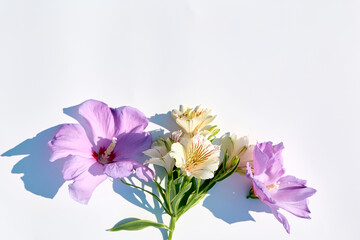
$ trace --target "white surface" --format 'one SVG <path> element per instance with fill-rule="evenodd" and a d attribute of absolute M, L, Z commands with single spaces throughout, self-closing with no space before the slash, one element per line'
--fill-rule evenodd
<path fill-rule="evenodd" d="M 153 214 L 127 201 L 130 189 L 120 186 L 122 195 L 114 192 L 110 181 L 101 184 L 94 193 L 89 205 L 85 206 L 77 203 L 68 196 L 67 183 L 61 184 L 59 165 L 46 163 L 46 139 L 52 130 L 36 135 L 54 126 L 74 120 L 62 113 L 62 108 L 72 106 L 90 98 L 102 100 L 114 107 L 128 105 L 137 107 L 150 117 L 157 113 L 165 113 L 183 103 L 194 105 L 201 103 L 213 109 L 218 116 L 216 122 L 224 132 L 233 131 L 250 135 L 253 141 L 283 141 L 285 145 L 284 157 L 287 173 L 308 180 L 308 185 L 316 188 L 319 192 L 309 200 L 313 220 L 302 220 L 287 214 L 293 232 L 288 236 L 281 224 L 258 203 L 244 199 L 247 189 L 239 188 L 237 181 L 244 180 L 237 176 L 219 184 L 210 192 L 210 196 L 182 217 L 177 224 L 174 239 L 263 239 L 359 239 L 360 233 L 358 226 L 360 214 L 358 176 L 359 172 L 360 104 L 360 1 L 339 0 L 307 1 L 148 1 L 38 1 L 0 0 L 0 79 L 1 83 L 0 106 L 0 153 L 4 153 L 28 139 L 34 138 L 11 151 L 13 157 L 0 157 L 0 239 L 25 239 L 29 240 L 58 239 L 162 239 L 161 231 L 151 228 L 140 231 L 111 233 L 103 231 L 123 218 L 134 217 L 156 220 Z"/>

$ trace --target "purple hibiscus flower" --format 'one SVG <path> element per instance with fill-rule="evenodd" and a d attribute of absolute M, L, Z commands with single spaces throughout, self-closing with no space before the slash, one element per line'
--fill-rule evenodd
<path fill-rule="evenodd" d="M 287 232 L 290 233 L 290 226 L 285 216 L 278 211 L 281 208 L 293 214 L 298 217 L 310 219 L 310 211 L 307 204 L 307 198 L 313 195 L 316 191 L 315 189 L 306 187 L 306 181 L 297 178 L 293 176 L 283 176 L 285 172 L 283 166 L 282 151 L 284 147 L 282 143 L 273 146 L 271 142 L 267 142 L 263 143 L 258 143 L 253 150 L 253 160 L 252 167 L 250 162 L 247 163 L 247 171 L 246 175 L 252 180 L 254 193 L 259 199 L 270 207 L 277 220 L 282 223 Z"/>
<path fill-rule="evenodd" d="M 154 178 L 154 174 L 152 170 L 134 159 L 142 156 L 142 152 L 150 148 L 152 140 L 150 133 L 144 131 L 148 124 L 148 120 L 143 113 L 136 109 L 128 106 L 117 108 L 109 108 L 105 103 L 94 100 L 88 100 L 77 106 L 73 107 L 74 113 L 71 115 L 81 124 L 63 124 L 54 137 L 48 144 L 52 152 L 50 161 L 54 161 L 62 158 L 66 159 L 62 173 L 65 180 L 74 180 L 69 186 L 70 196 L 75 200 L 83 204 L 87 204 L 95 188 L 108 177 L 119 178 L 127 177 L 135 171 L 136 175 L 141 179 L 148 181 Z"/>

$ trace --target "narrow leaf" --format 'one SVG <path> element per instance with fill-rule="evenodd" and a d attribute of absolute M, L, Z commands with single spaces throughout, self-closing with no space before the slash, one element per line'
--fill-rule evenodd
<path fill-rule="evenodd" d="M 224 155 L 224 158 L 222 164 L 223 162 L 223 169 L 226 169 L 226 167 L 229 156 L 227 149 Z"/>
<path fill-rule="evenodd" d="M 177 195 L 172 199 L 171 203 L 175 212 L 176 212 L 177 209 L 181 199 L 183 198 L 187 191 L 189 191 L 191 188 L 192 184 L 191 182 L 189 183 L 183 187 Z"/>
<path fill-rule="evenodd" d="M 227 169 L 227 173 L 226 171 L 225 174 L 215 179 L 218 183 L 219 182 L 225 179 L 231 175 L 235 172 L 238 166 L 240 161 L 238 157 L 233 157 L 237 159 L 234 159 L 234 163 L 231 164 L 235 164 L 228 170 Z"/>
<path fill-rule="evenodd" d="M 106 231 L 113 231 L 111 232 L 125 230 L 130 231 L 134 231 L 143 229 L 147 227 L 153 227 L 169 229 L 168 228 L 166 225 L 160 223 L 154 222 L 147 220 L 143 220 L 138 219 L 134 220 L 119 224 L 117 224 L 112 228 Z"/>

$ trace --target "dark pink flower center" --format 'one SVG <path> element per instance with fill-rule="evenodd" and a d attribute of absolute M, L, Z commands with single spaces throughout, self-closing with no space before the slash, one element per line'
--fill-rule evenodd
<path fill-rule="evenodd" d="M 92 155 L 97 161 L 98 162 L 103 165 L 110 163 L 111 163 L 115 162 L 113 161 L 115 157 L 115 156 L 114 152 L 111 152 L 108 157 L 107 159 L 102 159 L 101 156 L 103 156 L 105 154 L 106 148 L 104 147 L 100 147 L 99 151 L 98 153 L 94 151 L 92 151 Z"/>

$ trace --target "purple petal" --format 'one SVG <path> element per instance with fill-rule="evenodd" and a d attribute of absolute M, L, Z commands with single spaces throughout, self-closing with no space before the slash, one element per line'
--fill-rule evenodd
<path fill-rule="evenodd" d="M 278 211 L 277 209 L 271 206 L 270 207 L 271 209 L 273 214 L 280 223 L 282 223 L 284 227 L 288 234 L 289 233 L 290 235 L 290 226 L 285 216 L 279 212 Z"/>
<path fill-rule="evenodd" d="M 290 203 L 288 202 L 278 202 L 276 205 L 281 208 L 289 212 L 298 217 L 310 219 L 310 215 L 309 214 L 311 213 L 308 207 L 307 199 L 297 202 Z"/>
<path fill-rule="evenodd" d="M 63 174 L 65 180 L 74 180 L 74 182 L 69 185 L 69 192 L 71 197 L 75 200 L 83 204 L 87 204 L 93 192 L 98 185 L 106 179 L 106 176 L 103 171 L 103 167 L 101 164 L 97 163 L 95 159 L 89 158 L 85 158 L 78 156 L 73 156 L 67 160 L 64 165 Z"/>
<path fill-rule="evenodd" d="M 279 187 L 279 189 L 285 188 L 290 186 L 291 187 L 300 186 L 298 187 L 305 186 L 306 184 L 306 180 L 302 180 L 290 175 L 286 175 L 288 176 L 281 177 L 278 181 Z"/>
<path fill-rule="evenodd" d="M 92 153 L 91 148 L 92 150 L 92 145 L 89 140 L 84 129 L 78 124 L 65 124 L 60 127 L 58 131 L 52 140 L 48 144 L 52 152 L 50 159 L 50 161 L 54 161 L 58 159 L 66 157 L 70 155 L 78 155 L 84 157 L 91 157 Z"/>
<path fill-rule="evenodd" d="M 142 156 L 144 151 L 150 149 L 152 141 L 152 138 L 150 133 L 146 132 L 141 132 L 143 133 L 126 133 L 119 136 L 118 137 L 117 143 L 114 150 L 115 157 L 115 161 L 123 159 L 134 159 Z"/>
<path fill-rule="evenodd" d="M 264 184 L 255 178 L 254 177 L 252 173 L 250 164 L 248 161 L 247 165 L 247 169 L 246 176 L 252 180 L 253 182 L 253 187 L 255 195 L 262 201 L 265 202 L 274 203 L 274 201 L 271 196 L 269 191 Z"/>
<path fill-rule="evenodd" d="M 263 143 L 259 143 L 255 146 L 254 153 L 254 172 L 258 179 L 266 185 L 270 185 L 276 182 L 285 172 L 283 165 L 283 161 L 281 153 L 282 153 L 283 146 L 282 142 L 277 145 L 273 146 L 271 142 L 265 142 Z"/>
<path fill-rule="evenodd" d="M 122 133 L 142 133 L 147 126 L 149 121 L 148 120 L 144 114 L 137 109 L 129 106 L 125 106 L 123 107 L 118 108 L 114 109 L 111 109 L 112 113 L 114 117 L 116 133 L 115 131 L 114 135 L 116 136 L 121 134 Z"/>
<path fill-rule="evenodd" d="M 265 181 L 265 184 L 271 184 L 275 182 L 285 173 L 285 169 L 283 167 L 283 163 L 282 152 L 283 148 L 284 150 L 283 143 L 280 143 L 272 147 L 273 149 L 273 155 L 270 159 L 267 164 L 268 164 L 266 171 L 266 175 L 268 175 L 268 179 L 266 183 Z"/>
<path fill-rule="evenodd" d="M 113 178 L 120 178 L 127 177 L 132 174 L 134 169 L 137 176 L 138 177 L 143 180 L 148 181 L 153 179 L 154 177 L 154 173 L 151 169 L 137 161 L 130 159 L 126 159 L 128 160 L 123 160 L 113 163 L 105 165 L 105 174 Z"/>
<path fill-rule="evenodd" d="M 304 218 L 310 218 L 310 212 L 307 205 L 307 198 L 313 195 L 316 191 L 315 189 L 311 188 L 305 186 L 306 182 L 305 180 L 298 179 L 293 176 L 286 176 L 281 178 L 278 182 L 279 186 L 278 190 L 272 194 L 273 199 L 276 201 L 276 205 L 293 214 L 296 216 Z"/>
<path fill-rule="evenodd" d="M 259 148 L 262 152 L 268 156 L 268 159 L 271 159 L 273 155 L 273 147 L 272 142 L 262 142 L 264 143 L 259 143 L 257 144 Z"/>
<path fill-rule="evenodd" d="M 253 163 L 254 167 L 254 173 L 255 175 L 259 175 L 263 173 L 266 169 L 267 163 L 269 159 L 268 155 L 264 153 L 261 149 L 262 147 L 263 149 L 262 145 L 258 144 L 254 147 L 254 159 Z"/>
<path fill-rule="evenodd" d="M 315 189 L 304 186 L 298 186 L 298 184 L 296 184 L 292 186 L 290 184 L 286 187 L 281 187 L 273 194 L 272 195 L 274 199 L 278 202 L 296 202 L 301 201 L 313 195 L 316 191 Z"/>
<path fill-rule="evenodd" d="M 278 144 L 273 146 L 273 150 L 275 154 L 280 154 L 278 153 L 282 154 L 281 153 L 284 148 L 284 146 L 282 142 L 281 142 Z"/>
<path fill-rule="evenodd" d="M 107 164 L 106 164 L 104 168 L 104 173 L 110 177 L 114 178 L 114 179 L 118 178 L 122 178 L 127 177 L 133 173 L 134 166 L 133 165 L 133 160 L 124 160 L 113 163 Z"/>
<path fill-rule="evenodd" d="M 98 141 L 103 138 L 112 139 L 115 135 L 114 122 L 114 118 L 111 110 L 108 105 L 102 102 L 95 100 L 87 100 L 79 105 L 72 108 L 75 112 L 70 115 L 73 117 L 83 126 L 94 145 L 97 145 Z"/>

